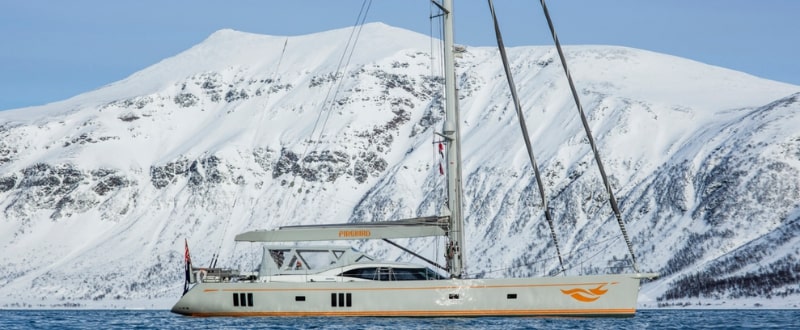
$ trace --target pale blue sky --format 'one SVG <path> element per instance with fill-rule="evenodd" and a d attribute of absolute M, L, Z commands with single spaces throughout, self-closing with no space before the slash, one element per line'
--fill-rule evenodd
<path fill-rule="evenodd" d="M 299 1 L 232 0 L 226 1 L 196 0 L 0 0 L 0 109 L 9 109 L 58 101 L 109 84 L 199 43 L 214 31 L 225 28 L 272 35 L 298 35 L 351 26 L 355 21 L 363 0 L 321 0 Z M 548 4 L 563 44 L 603 44 L 627 46 L 675 55 L 752 74 L 761 77 L 800 85 L 800 0 L 550 0 Z M 552 43 L 537 0 L 494 0 L 507 45 L 548 45 Z M 430 6 L 427 0 L 374 0 L 367 19 L 428 34 Z M 486 0 L 455 0 L 457 43 L 473 46 L 495 46 Z"/>

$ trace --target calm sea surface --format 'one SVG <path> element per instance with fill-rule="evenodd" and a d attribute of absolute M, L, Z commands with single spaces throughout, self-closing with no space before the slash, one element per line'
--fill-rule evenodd
<path fill-rule="evenodd" d="M 0 310 L 0 329 L 209 329 L 242 329 L 246 328 L 273 329 L 499 329 L 503 330 L 514 329 L 756 329 L 800 329 L 800 310 L 640 310 L 635 317 L 622 319 L 610 318 L 409 318 L 374 318 L 370 317 L 336 318 L 196 318 L 180 316 L 163 310 L 142 311 L 120 310 Z"/>

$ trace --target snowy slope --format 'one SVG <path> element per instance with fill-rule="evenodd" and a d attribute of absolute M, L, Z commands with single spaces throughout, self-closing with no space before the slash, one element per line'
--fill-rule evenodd
<path fill-rule="evenodd" d="M 0 306 L 167 307 L 179 297 L 182 288 L 183 238 L 189 239 L 195 263 L 208 263 L 216 252 L 225 264 L 250 270 L 260 258 L 255 244 L 233 244 L 233 236 L 241 231 L 291 224 L 383 220 L 435 214 L 444 202 L 434 131 L 441 129 L 441 81 L 429 37 L 381 24 L 364 25 L 353 56 L 343 57 L 350 28 L 288 38 L 221 30 L 193 48 L 103 88 L 61 102 L 0 113 L 0 302 Z M 629 48 L 602 46 L 567 46 L 568 58 L 642 267 L 665 276 L 642 287 L 642 306 L 711 305 L 793 307 L 798 305 L 800 189 L 800 88 L 680 58 Z M 555 269 L 554 253 L 496 49 L 470 47 L 458 60 L 465 166 L 468 271 L 474 276 L 543 275 Z M 626 253 L 553 47 L 522 47 L 509 50 L 532 137 L 570 274 L 616 271 L 626 264 Z M 380 257 L 409 259 L 397 250 L 378 243 L 358 243 L 361 248 Z M 441 252 L 430 238 L 408 242 L 427 257 L 441 259 Z"/>

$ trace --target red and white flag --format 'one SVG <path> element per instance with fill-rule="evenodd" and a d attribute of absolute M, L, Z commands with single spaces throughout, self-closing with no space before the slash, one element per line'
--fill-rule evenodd
<path fill-rule="evenodd" d="M 192 272 L 192 268 L 190 254 L 188 245 L 188 241 L 189 240 L 185 239 L 185 274 L 184 291 L 184 295 L 188 292 L 190 284 L 191 283 L 193 282 L 191 272 Z"/>
<path fill-rule="evenodd" d="M 188 239 L 185 239 L 185 261 L 187 264 L 191 264 L 191 260 L 190 255 L 188 244 Z"/>

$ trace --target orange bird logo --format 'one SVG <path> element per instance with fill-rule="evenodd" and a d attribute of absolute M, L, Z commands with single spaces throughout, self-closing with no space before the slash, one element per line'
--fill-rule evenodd
<path fill-rule="evenodd" d="M 574 299 L 583 302 L 593 302 L 600 298 L 603 295 L 608 292 L 608 289 L 603 288 L 609 283 L 603 283 L 594 288 L 589 289 L 577 288 L 569 289 L 567 290 L 561 289 L 562 293 L 570 296 Z"/>

